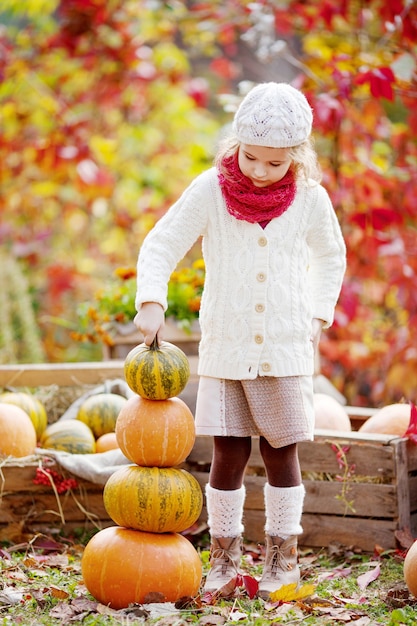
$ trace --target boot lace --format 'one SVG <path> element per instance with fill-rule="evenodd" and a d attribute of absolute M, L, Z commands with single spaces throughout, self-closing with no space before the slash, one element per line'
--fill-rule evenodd
<path fill-rule="evenodd" d="M 271 546 L 271 556 L 269 561 L 266 565 L 266 568 L 269 574 L 271 574 L 274 578 L 278 572 L 286 571 L 290 571 L 293 569 L 292 565 L 288 562 L 282 549 L 282 546 L 275 544 Z"/>

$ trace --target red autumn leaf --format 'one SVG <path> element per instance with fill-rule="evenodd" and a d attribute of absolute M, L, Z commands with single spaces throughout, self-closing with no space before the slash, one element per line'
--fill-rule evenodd
<path fill-rule="evenodd" d="M 239 585 L 244 587 L 250 599 L 253 599 L 256 595 L 258 591 L 259 585 L 257 580 L 253 577 L 245 574 L 240 576 L 241 580 Z"/>
<path fill-rule="evenodd" d="M 417 444 L 417 407 L 414 403 L 410 402 L 410 421 L 407 429 L 404 435 L 406 437 L 415 444 Z"/>
<path fill-rule="evenodd" d="M 364 72 L 360 73 L 355 82 L 360 85 L 365 83 L 369 83 L 371 94 L 377 98 L 382 97 L 392 101 L 394 97 L 393 88 L 393 84 L 395 81 L 395 76 L 390 67 L 380 67 Z"/>
<path fill-rule="evenodd" d="M 383 230 L 394 224 L 401 224 L 403 221 L 403 216 L 397 211 L 382 207 L 369 209 L 365 212 L 359 212 L 354 214 L 350 217 L 350 221 L 356 224 L 363 229 L 370 227 L 375 230 Z"/>

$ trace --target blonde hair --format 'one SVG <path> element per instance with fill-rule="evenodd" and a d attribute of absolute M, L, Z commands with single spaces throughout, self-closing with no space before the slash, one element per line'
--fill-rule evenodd
<path fill-rule="evenodd" d="M 318 162 L 317 154 L 314 148 L 312 138 L 310 137 L 298 146 L 287 148 L 289 156 L 292 162 L 291 168 L 297 178 L 306 180 L 311 179 L 320 182 L 322 178 L 322 174 L 320 166 Z M 221 173 L 226 174 L 223 165 L 223 160 L 236 154 L 240 148 L 240 143 L 235 136 L 231 135 L 220 142 L 214 161 L 214 164 Z"/>

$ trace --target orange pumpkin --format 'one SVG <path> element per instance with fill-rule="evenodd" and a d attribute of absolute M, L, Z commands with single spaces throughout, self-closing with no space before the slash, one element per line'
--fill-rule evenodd
<path fill-rule="evenodd" d="M 34 454 L 37 442 L 37 437 L 34 425 L 28 414 L 21 408 L 13 404 L 5 403 L 0 403 L 0 455 L 8 456 L 21 457 L 28 456 Z"/>
<path fill-rule="evenodd" d="M 117 419 L 115 432 L 119 446 L 126 457 L 135 464 L 148 467 L 172 467 L 184 462 L 193 447 L 195 440 L 195 428 L 193 415 L 184 401 L 177 397 L 155 401 L 146 399 L 139 396 L 132 396 L 122 408 Z"/>
<path fill-rule="evenodd" d="M 359 432 L 365 433 L 388 434 L 403 437 L 409 425 L 411 413 L 411 408 L 409 404 L 398 403 L 385 406 L 376 412 L 369 418 L 365 421 L 359 429 Z"/>
<path fill-rule="evenodd" d="M 403 567 L 404 579 L 408 589 L 410 593 L 417 597 L 417 540 L 411 546 L 408 551 L 405 557 Z"/>
<path fill-rule="evenodd" d="M 117 441 L 116 434 L 115 432 L 109 432 L 99 437 L 96 441 L 96 453 L 105 452 L 110 450 L 119 448 Z"/>
<path fill-rule="evenodd" d="M 198 592 L 202 576 L 202 564 L 197 552 L 191 543 L 182 535 L 175 533 L 148 533 L 120 527 L 108 527 L 96 533 L 86 546 L 82 558 L 81 566 L 84 583 L 93 597 L 103 605 L 109 605 L 114 609 L 127 608 L 131 603 L 164 602 L 175 602 L 185 596 L 195 596 Z"/>
<path fill-rule="evenodd" d="M 41 438 L 42 434 L 46 428 L 48 422 L 46 409 L 43 403 L 35 396 L 31 394 L 23 392 L 5 392 L 0 395 L 0 402 L 3 402 L 13 404 L 21 408 L 28 414 L 35 428 L 38 440 Z"/>
<path fill-rule="evenodd" d="M 315 422 L 315 429 L 323 429 L 343 431 L 350 431 L 352 430 L 349 416 L 345 408 L 334 398 L 328 394 L 320 393 L 314 393 L 314 400 Z"/>

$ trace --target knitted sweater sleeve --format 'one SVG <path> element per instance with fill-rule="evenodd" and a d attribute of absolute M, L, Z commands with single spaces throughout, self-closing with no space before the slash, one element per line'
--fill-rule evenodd
<path fill-rule="evenodd" d="M 146 237 L 139 252 L 137 266 L 137 290 L 135 303 L 138 311 L 143 302 L 155 302 L 161 304 L 163 308 L 167 310 L 167 288 L 170 277 L 175 268 L 192 246 L 205 231 L 207 215 L 207 207 L 210 201 L 210 188 L 209 181 L 212 169 L 195 179 L 178 200 L 158 222 Z"/>
<path fill-rule="evenodd" d="M 324 321 L 324 328 L 328 328 L 333 323 L 334 311 L 341 289 L 346 266 L 346 248 L 339 223 L 330 199 L 324 188 L 319 185 L 315 188 L 317 192 L 316 202 L 312 211 L 311 220 L 307 241 L 310 253 L 309 280 L 313 304 L 313 316 Z"/>

